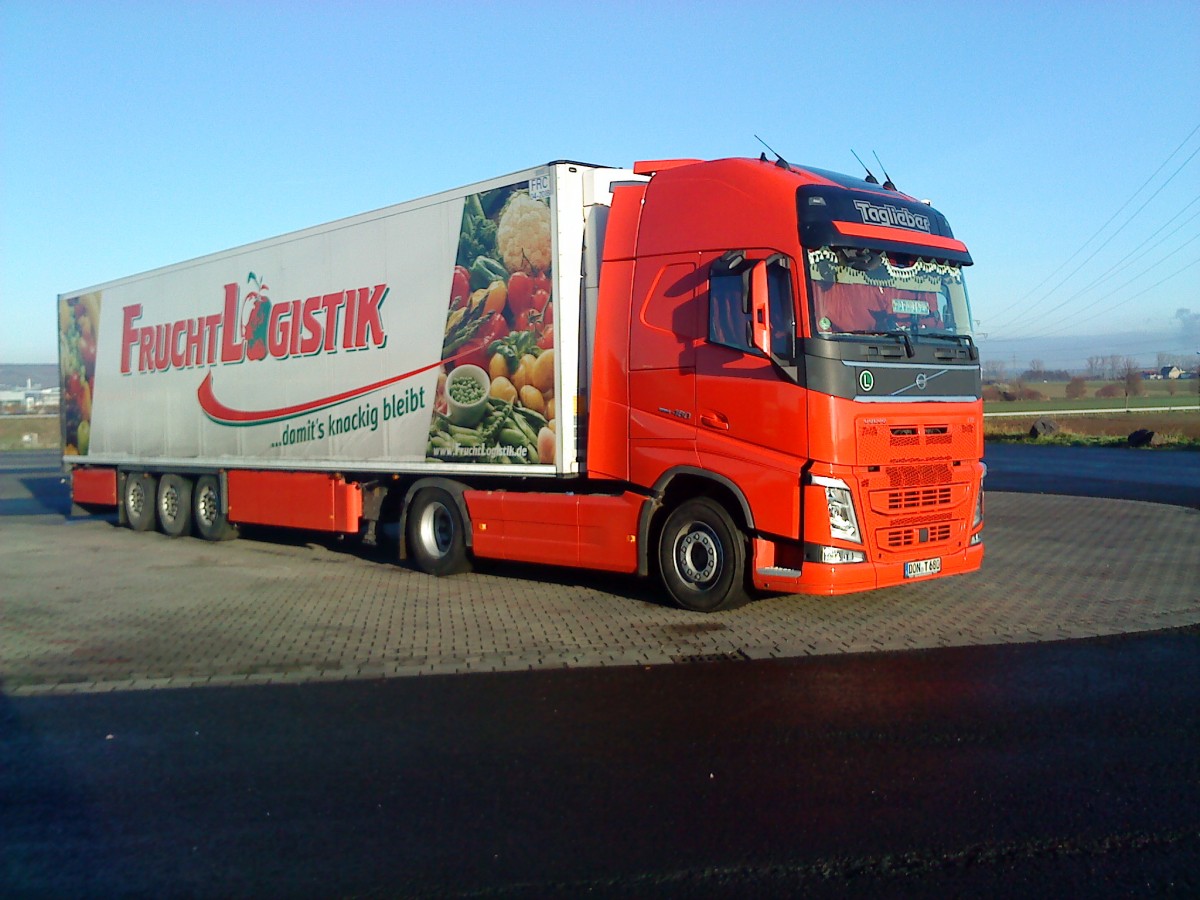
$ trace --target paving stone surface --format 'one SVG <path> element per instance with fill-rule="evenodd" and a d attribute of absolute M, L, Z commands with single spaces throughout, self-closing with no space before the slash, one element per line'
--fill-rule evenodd
<path fill-rule="evenodd" d="M 988 496 L 985 565 L 979 573 L 836 598 L 772 596 L 724 613 L 703 616 L 672 608 L 654 582 L 561 569 L 491 564 L 469 575 L 435 579 L 389 560 L 276 532 L 220 544 L 132 532 L 99 518 L 72 518 L 47 510 L 43 499 L 55 486 L 30 478 L 0 477 L 0 690 L 13 695 L 378 678 L 569 667 L 655 665 L 710 659 L 767 658 L 1077 638 L 1200 624 L 1200 510 L 1131 501 L 994 493 Z"/>

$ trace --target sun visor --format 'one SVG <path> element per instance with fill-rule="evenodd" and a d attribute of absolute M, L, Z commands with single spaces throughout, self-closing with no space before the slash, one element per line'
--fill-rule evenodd
<path fill-rule="evenodd" d="M 797 202 L 800 239 L 805 247 L 813 249 L 825 246 L 837 246 L 876 249 L 934 258 L 969 265 L 973 262 L 965 244 L 955 238 L 944 216 L 933 208 L 903 195 L 847 191 L 833 186 L 807 185 L 798 189 Z"/>

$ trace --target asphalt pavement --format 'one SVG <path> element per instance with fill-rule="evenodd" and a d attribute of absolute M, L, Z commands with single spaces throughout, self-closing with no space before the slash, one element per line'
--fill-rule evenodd
<path fill-rule="evenodd" d="M 1200 887 L 1200 633 L 1190 630 L 1113 639 L 810 658 L 249 687 L 120 692 L 0 699 L 0 880 L 8 897 L 390 897 L 1197 896 Z"/>
<path fill-rule="evenodd" d="M 1029 463 L 989 446 L 988 558 L 981 573 L 904 590 L 820 601 L 775 597 L 714 619 L 669 609 L 636 584 L 501 568 L 458 579 L 429 579 L 389 563 L 275 535 L 216 548 L 64 517 L 62 487 L 41 456 L 0 458 L 0 758 L 0 895 L 16 897 L 293 897 L 1194 896 L 1200 893 L 1200 626 L 1194 509 L 1091 497 L 1082 492 L 1136 484 L 1136 500 L 1185 499 L 1197 459 L 1159 495 L 1156 453 L 1114 456 L 1119 473 L 1091 471 L 1066 454 Z M 1021 469 L 1053 473 L 1059 490 L 1043 495 Z M 404 656 L 416 643 L 442 660 L 431 670 Z M 1031 486 L 1035 494 L 1004 493 L 1004 483 Z"/>
<path fill-rule="evenodd" d="M 0 608 L 9 627 L 0 630 L 0 665 L 9 695 L 328 681 L 602 666 L 663 665 L 709 659 L 757 659 L 1081 638 L 1200 623 L 1200 537 L 1196 510 L 1149 503 L 989 491 L 986 507 L 986 561 L 980 572 L 839 597 L 769 596 L 717 615 L 691 613 L 674 608 L 655 581 L 540 566 L 489 564 L 464 577 L 434 578 L 399 565 L 385 550 L 373 553 L 301 532 L 261 531 L 221 544 L 130 531 L 102 518 L 68 516 L 69 500 L 58 472 L 29 466 L 0 474 L 0 577 L 6 585 Z"/>
<path fill-rule="evenodd" d="M 985 484 L 987 491 L 1030 493 L 1134 500 L 1200 508 L 1200 453 L 1159 449 L 1072 447 L 988 442 L 984 457 L 989 470 Z"/>

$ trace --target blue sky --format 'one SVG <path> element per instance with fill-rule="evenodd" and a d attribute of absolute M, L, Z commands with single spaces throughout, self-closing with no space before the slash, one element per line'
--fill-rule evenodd
<path fill-rule="evenodd" d="M 1077 365 L 1090 354 L 1196 353 L 1200 344 L 1200 91 L 1200 5 L 1194 2 L 1060 3 L 640 3 L 78 2 L 3 0 L 0 14 L 0 362 L 54 362 L 56 294 L 560 158 L 619 165 L 650 158 L 758 155 L 757 133 L 791 161 L 859 174 L 851 149 L 870 163 L 876 151 L 901 189 L 934 202 L 975 255 L 968 282 L 985 351 L 1023 368 L 1034 355 L 1051 367 Z"/>

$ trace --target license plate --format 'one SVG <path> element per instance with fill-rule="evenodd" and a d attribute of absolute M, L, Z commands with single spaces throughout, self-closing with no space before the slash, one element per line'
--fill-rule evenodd
<path fill-rule="evenodd" d="M 933 558 L 924 560 L 909 562 L 905 563 L 904 568 L 904 578 L 913 578 L 937 574 L 941 571 L 941 558 Z"/>

